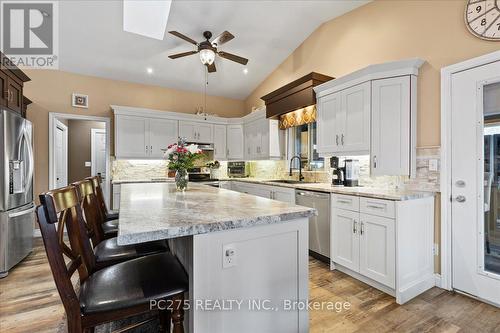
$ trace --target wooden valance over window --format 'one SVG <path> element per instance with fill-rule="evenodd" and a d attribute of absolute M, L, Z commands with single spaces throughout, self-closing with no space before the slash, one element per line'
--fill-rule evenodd
<path fill-rule="evenodd" d="M 316 105 L 312 105 L 301 109 L 283 114 L 279 116 L 279 129 L 285 129 L 306 124 L 316 122 Z"/>

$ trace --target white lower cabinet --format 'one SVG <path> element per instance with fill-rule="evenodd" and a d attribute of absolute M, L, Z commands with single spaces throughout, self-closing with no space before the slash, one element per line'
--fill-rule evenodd
<path fill-rule="evenodd" d="M 358 279 L 395 297 L 398 304 L 402 304 L 435 285 L 434 272 L 433 242 L 434 224 L 434 198 L 430 197 L 401 201 L 394 201 L 333 194 L 331 198 L 331 269 L 337 269 Z"/>
<path fill-rule="evenodd" d="M 112 199 L 113 197 L 112 204 L 112 209 L 115 210 L 119 210 L 120 204 L 120 199 L 121 185 L 119 184 L 113 184 L 112 187 Z"/>
<path fill-rule="evenodd" d="M 359 213 L 343 209 L 338 209 L 334 208 L 332 211 L 331 226 L 331 256 L 333 261 L 346 267 L 354 271 L 359 271 L 359 236 L 358 231 L 359 223 Z"/>
<path fill-rule="evenodd" d="M 359 251 L 359 272 L 363 275 L 391 288 L 395 288 L 395 220 L 393 219 L 364 214 L 360 214 Z"/>
<path fill-rule="evenodd" d="M 276 186 L 234 181 L 231 189 L 238 192 L 245 193 L 261 197 L 275 200 L 292 204 L 295 204 L 295 189 L 291 188 Z"/>

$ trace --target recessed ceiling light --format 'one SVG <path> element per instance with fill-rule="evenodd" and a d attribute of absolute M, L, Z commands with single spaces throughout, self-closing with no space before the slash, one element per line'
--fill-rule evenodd
<path fill-rule="evenodd" d="M 153 72 L 153 69 L 149 67 L 147 69 L 147 73 L 150 74 L 154 73 Z"/>
<path fill-rule="evenodd" d="M 243 71 L 244 74 L 248 74 L 248 69 L 246 68 L 244 68 Z"/>

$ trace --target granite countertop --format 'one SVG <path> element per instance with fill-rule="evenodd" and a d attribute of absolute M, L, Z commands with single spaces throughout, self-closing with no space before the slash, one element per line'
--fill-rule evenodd
<path fill-rule="evenodd" d="M 174 182 L 174 178 L 168 178 L 164 177 L 166 178 L 154 178 L 134 179 L 114 179 L 110 182 L 113 184 L 118 184 L 137 183 L 159 183 L 170 182 Z"/>
<path fill-rule="evenodd" d="M 285 222 L 291 220 L 310 217 L 316 214 L 316 209 L 304 207 L 228 190 L 190 183 L 187 192 L 177 192 L 175 184 L 167 183 L 135 183 L 122 185 L 121 191 L 118 244 L 123 245 L 220 231 L 241 228 Z"/>
<path fill-rule="evenodd" d="M 321 192 L 343 194 L 391 200 L 396 201 L 400 201 L 417 199 L 436 196 L 434 192 L 426 191 L 416 191 L 400 189 L 399 190 L 382 188 L 364 187 L 334 187 L 329 183 L 311 183 L 295 184 L 276 182 L 270 180 L 254 178 L 228 178 L 220 181 L 238 181 L 269 185 L 316 191 Z"/>

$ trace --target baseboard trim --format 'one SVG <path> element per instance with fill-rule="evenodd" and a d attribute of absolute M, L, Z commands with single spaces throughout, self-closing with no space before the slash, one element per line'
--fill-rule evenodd
<path fill-rule="evenodd" d="M 442 288 L 441 275 L 437 273 L 434 274 L 435 286 L 441 288 Z"/>

